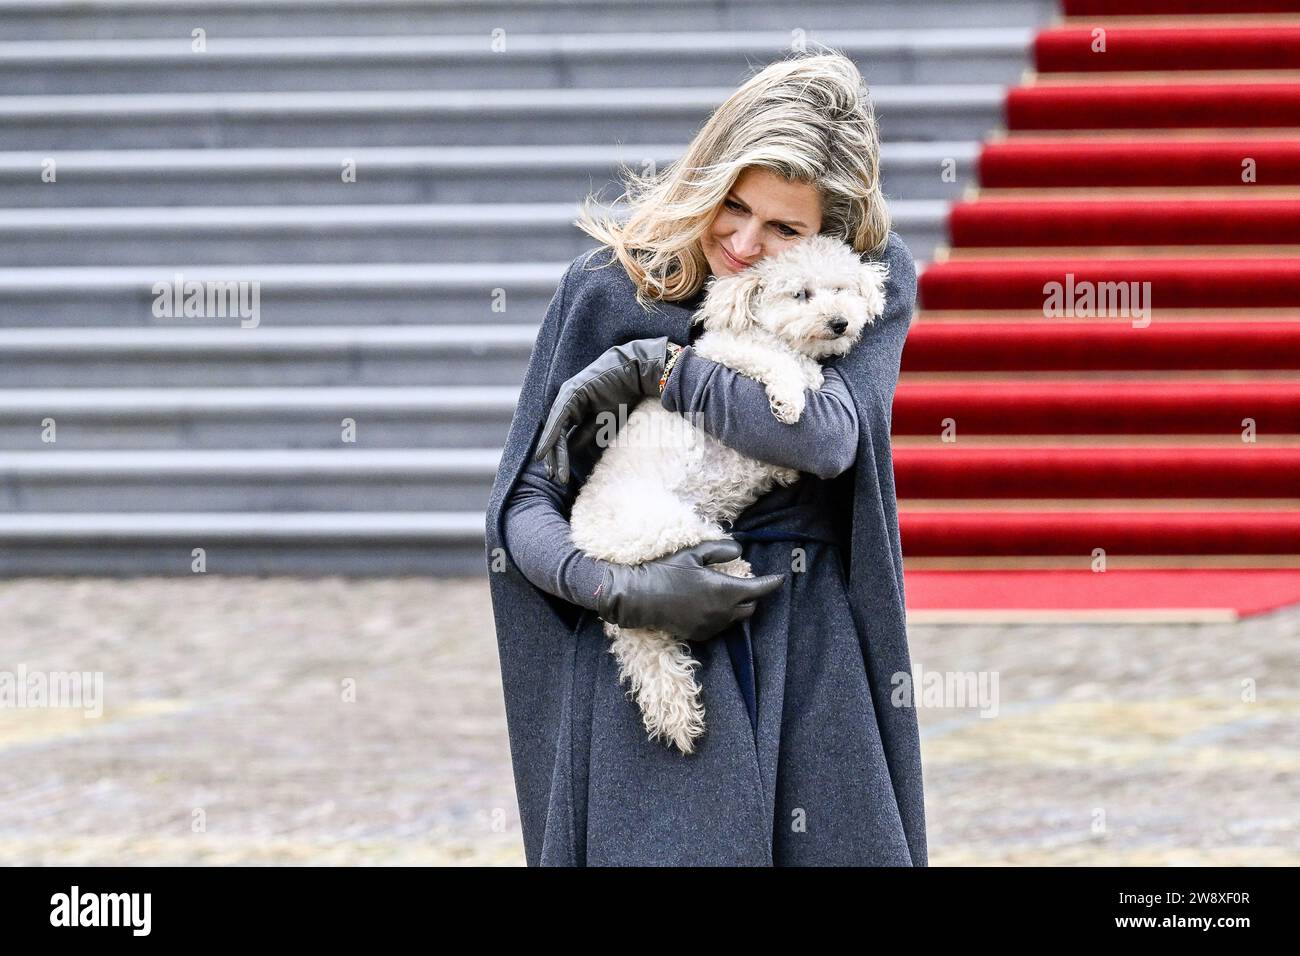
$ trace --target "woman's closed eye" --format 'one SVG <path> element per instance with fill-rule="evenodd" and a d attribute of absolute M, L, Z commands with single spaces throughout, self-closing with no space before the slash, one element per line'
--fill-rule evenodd
<path fill-rule="evenodd" d="M 777 224 L 778 228 L 783 236 L 790 238 L 800 235 L 798 231 L 790 227 L 783 224 Z M 726 199 L 723 204 L 730 210 L 736 212 L 745 212 L 749 211 L 734 200 Z"/>

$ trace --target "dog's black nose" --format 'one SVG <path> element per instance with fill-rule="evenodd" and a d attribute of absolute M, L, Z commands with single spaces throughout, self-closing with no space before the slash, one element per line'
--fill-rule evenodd
<path fill-rule="evenodd" d="M 842 317 L 835 317 L 834 319 L 830 320 L 829 325 L 836 335 L 842 334 L 846 329 L 848 325 L 848 321 Z"/>

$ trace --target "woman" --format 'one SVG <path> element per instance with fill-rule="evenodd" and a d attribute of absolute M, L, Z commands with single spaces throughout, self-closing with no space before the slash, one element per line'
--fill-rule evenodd
<path fill-rule="evenodd" d="M 890 225 L 878 175 L 878 131 L 862 79 L 850 59 L 834 53 L 780 60 L 749 80 L 716 110 L 677 163 L 638 184 L 627 223 L 578 220 L 603 245 L 571 262 L 541 324 L 487 509 L 487 554 L 517 792 L 528 865 L 927 865 L 919 738 L 911 697 L 901 557 L 889 435 L 892 402 L 915 293 L 915 264 Z M 592 559 L 572 548 L 567 511 L 609 431 L 608 416 L 656 394 L 666 408 L 688 415 L 722 442 L 755 457 L 806 472 L 794 486 L 774 489 L 741 514 L 729 530 L 737 542 L 708 542 L 632 569 Z M 774 419 L 762 385 L 694 354 L 692 317 L 710 275 L 730 274 L 818 231 L 836 235 L 889 266 L 886 310 L 848 355 L 824 363 L 825 381 L 795 426 Z M 663 626 L 691 639 L 708 728 L 690 757 L 646 738 L 635 703 L 619 684 L 600 618 Z M 708 567 L 742 550 L 757 577 L 739 582 Z"/>

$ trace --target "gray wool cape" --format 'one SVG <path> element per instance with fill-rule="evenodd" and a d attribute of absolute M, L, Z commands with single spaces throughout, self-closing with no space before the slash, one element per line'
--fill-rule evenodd
<path fill-rule="evenodd" d="M 541 430 L 561 385 L 611 347 L 633 339 L 663 336 L 683 345 L 690 341 L 692 310 L 663 301 L 646 310 L 636 302 L 630 278 L 606 245 L 580 254 L 567 268 L 538 331 L 486 509 L 485 544 L 510 747 L 527 865 L 600 865 L 587 854 L 588 836 L 614 834 L 645 856 L 628 862 L 673 865 L 772 865 L 772 810 L 759 797 L 755 760 L 740 753 L 710 764 L 710 780 L 683 778 L 686 787 L 656 789 L 654 760 L 673 775 L 687 758 L 658 742 L 628 738 L 599 742 L 600 754 L 592 753 L 592 680 L 613 680 L 598 655 L 611 659 L 598 615 L 534 586 L 509 557 L 502 526 L 503 504 L 532 458 Z M 836 521 L 843 524 L 849 550 L 847 591 L 867 669 L 882 744 L 912 866 L 928 866 L 918 724 L 912 697 L 903 572 L 890 438 L 892 406 L 904 341 L 912 320 L 916 278 L 913 255 L 893 232 L 880 259 L 887 263 L 886 309 L 847 355 L 833 359 L 852 394 L 860 426 L 855 464 L 835 478 Z M 707 732 L 728 748 L 751 732 L 748 719 L 733 694 L 721 707 L 705 686 Z M 605 797 L 588 814 L 588 800 L 599 785 Z M 605 779 L 588 780 L 592 767 Z"/>

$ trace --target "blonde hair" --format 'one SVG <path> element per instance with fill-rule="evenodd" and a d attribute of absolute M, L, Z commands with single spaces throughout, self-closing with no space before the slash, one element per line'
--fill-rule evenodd
<path fill-rule="evenodd" d="M 814 185 L 822 198 L 822 233 L 839 237 L 864 256 L 881 254 L 888 241 L 891 220 L 883 194 L 879 165 L 879 131 L 866 85 L 852 60 L 836 51 L 790 57 L 771 64 L 745 82 L 715 110 L 681 156 L 658 173 L 641 176 L 624 164 L 620 171 L 626 185 L 617 202 L 627 202 L 631 213 L 623 223 L 608 215 L 597 219 L 589 209 L 596 196 L 589 193 L 574 224 L 615 253 L 606 265 L 620 261 L 635 284 L 638 303 L 647 308 L 651 299 L 674 301 L 693 297 L 710 275 L 700 241 L 737 178 L 748 167 L 761 167 L 786 179 Z"/>

